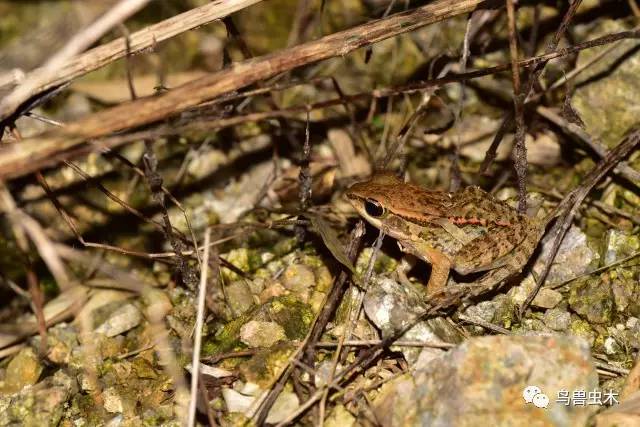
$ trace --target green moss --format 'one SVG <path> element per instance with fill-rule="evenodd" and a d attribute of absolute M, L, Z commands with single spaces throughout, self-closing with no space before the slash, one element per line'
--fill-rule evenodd
<path fill-rule="evenodd" d="M 516 306 L 513 300 L 505 295 L 496 297 L 496 298 L 501 300 L 499 304 L 496 305 L 496 311 L 494 315 L 494 320 L 497 324 L 501 325 L 505 328 L 510 328 L 513 322 Z"/>
<path fill-rule="evenodd" d="M 221 329 L 215 335 L 212 340 L 206 339 L 203 344 L 202 351 L 202 356 L 212 356 L 231 351 L 235 349 L 247 347 L 239 340 L 240 329 L 247 321 L 246 314 L 238 318 L 229 322 Z"/>
<path fill-rule="evenodd" d="M 290 361 L 288 360 L 296 347 L 290 343 L 280 342 L 270 347 L 259 350 L 253 357 L 240 365 L 240 371 L 246 380 L 257 384 L 264 387 L 268 386 L 277 373 Z"/>
<path fill-rule="evenodd" d="M 95 400 L 91 395 L 85 394 L 76 394 L 71 401 L 69 413 L 76 416 L 85 418 L 89 418 L 91 414 L 98 420 L 99 413 L 93 412 L 93 408 L 95 404 Z M 88 425 L 93 425 L 90 421 Z"/>
<path fill-rule="evenodd" d="M 569 327 L 569 331 L 574 335 L 584 338 L 590 342 L 594 339 L 595 333 L 589 323 L 581 319 L 576 319 L 571 322 Z"/>
<path fill-rule="evenodd" d="M 133 368 L 136 374 L 139 378 L 154 379 L 158 379 L 158 374 L 155 370 L 151 362 L 141 357 L 136 357 L 133 361 Z"/>
<path fill-rule="evenodd" d="M 293 340 L 303 339 L 306 334 L 313 319 L 313 313 L 309 305 L 301 302 L 291 295 L 273 298 L 264 304 L 254 308 L 237 318 L 227 323 L 216 333 L 214 337 L 205 339 L 202 352 L 204 356 L 211 356 L 246 347 L 239 339 L 241 327 L 250 320 L 267 321 L 275 322 L 282 326 L 288 339 Z"/>
<path fill-rule="evenodd" d="M 605 285 L 599 277 L 590 277 L 574 285 L 571 289 L 569 296 L 569 304 L 574 311 L 591 322 L 603 324 L 611 321 L 614 306 L 613 301 L 613 297 L 610 286 Z"/>
<path fill-rule="evenodd" d="M 292 296 L 282 296 L 272 300 L 271 304 L 267 305 L 267 318 L 279 324 L 285 331 L 287 338 L 294 340 L 299 340 L 304 338 L 313 319 L 313 313 L 310 307 L 306 304 L 301 302 Z"/>
<path fill-rule="evenodd" d="M 241 270 L 245 272 L 251 271 L 250 266 L 250 260 L 251 258 L 249 252 L 251 251 L 247 248 L 236 248 L 238 249 L 233 249 L 223 256 L 229 262 Z M 240 279 L 240 276 L 234 272 L 224 269 L 221 272 L 226 282 Z"/>

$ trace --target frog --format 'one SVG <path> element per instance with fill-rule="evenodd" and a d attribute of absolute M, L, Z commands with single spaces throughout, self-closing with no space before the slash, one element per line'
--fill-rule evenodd
<path fill-rule="evenodd" d="M 463 276 L 482 272 L 486 273 L 470 285 L 488 288 L 499 284 L 522 270 L 535 250 L 544 230 L 543 223 L 535 218 L 519 212 L 504 201 L 500 201 L 489 193 L 476 186 L 469 186 L 453 192 L 429 189 L 404 181 L 391 172 L 379 172 L 366 181 L 354 183 L 344 194 L 361 217 L 373 226 L 397 240 L 400 250 L 432 265 L 426 288 L 426 297 L 443 294 L 451 269 Z"/>

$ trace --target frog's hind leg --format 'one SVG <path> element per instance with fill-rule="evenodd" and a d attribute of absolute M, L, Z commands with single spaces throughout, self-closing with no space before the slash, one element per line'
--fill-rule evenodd
<path fill-rule="evenodd" d="M 508 227 L 496 225 L 494 224 L 488 227 L 486 234 L 475 239 L 462 247 L 455 255 L 452 261 L 453 268 L 459 273 L 463 275 L 483 271 L 492 270 L 516 261 L 511 259 L 516 248 L 520 245 L 527 235 L 527 223 L 515 223 Z"/>
<path fill-rule="evenodd" d="M 516 250 L 512 252 L 512 256 L 508 257 L 504 257 L 497 261 L 502 261 L 502 265 L 496 267 L 473 282 L 466 285 L 470 288 L 466 294 L 469 297 L 480 294 L 496 287 L 514 275 L 522 271 L 522 269 L 527 263 L 532 253 L 534 252 L 540 237 L 536 232 L 531 235 L 526 237 Z"/>

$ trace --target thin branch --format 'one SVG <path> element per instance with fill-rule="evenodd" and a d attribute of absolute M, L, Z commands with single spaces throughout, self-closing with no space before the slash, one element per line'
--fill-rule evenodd
<path fill-rule="evenodd" d="M 329 322 L 336 310 L 345 290 L 345 284 L 349 275 L 343 270 L 339 274 L 326 298 L 321 310 L 310 330 L 303 344 L 292 358 L 291 362 L 274 385 L 261 403 L 256 420 L 256 425 L 262 425 L 266 419 L 271 408 L 293 372 L 294 361 L 302 362 L 304 360 L 309 361 L 313 361 L 315 352 L 314 347 L 315 343 L 319 342 L 326 326 Z M 352 232 L 347 252 L 351 259 L 354 259 L 364 233 L 364 224 L 360 220 Z"/>
<path fill-rule="evenodd" d="M 537 277 L 536 286 L 528 296 L 519 311 L 521 318 L 541 288 L 549 272 L 554 259 L 562 242 L 563 238 L 570 226 L 582 202 L 594 186 L 612 169 L 631 153 L 640 143 L 640 130 L 636 129 L 629 133 L 627 137 L 607 154 L 604 158 L 584 179 L 582 184 L 568 195 L 566 199 L 571 201 L 569 207 L 565 209 L 565 214 L 554 228 L 555 234 L 551 251 L 545 260 L 543 272 Z"/>
<path fill-rule="evenodd" d="M 122 0 L 86 28 L 77 34 L 59 51 L 46 62 L 44 66 L 31 72 L 26 76 L 25 80 L 0 102 L 0 118 L 4 119 L 15 112 L 19 105 L 34 95 L 38 89 L 54 78 L 65 64 L 72 58 L 85 50 L 114 27 L 123 22 L 146 5 L 150 0 Z"/>
<path fill-rule="evenodd" d="M 158 43 L 216 20 L 263 0 L 226 0 L 224 1 L 215 1 L 150 26 L 132 34 L 130 38 L 130 54 L 136 54 L 152 47 Z M 16 96 L 14 100 L 4 100 L 2 106 L 6 103 L 6 107 L 0 108 L 0 118 L 4 118 L 15 112 L 19 105 L 30 97 L 66 83 L 74 79 L 127 56 L 126 40 L 122 37 L 90 50 L 81 55 L 69 57 L 66 62 L 60 65 L 57 72 L 52 74 L 47 74 L 47 79 L 41 78 L 38 85 L 20 97 Z M 12 80 L 0 78 L 0 89 L 4 81 L 10 84 Z M 36 69 L 33 73 L 43 74 L 43 69 Z M 19 80 L 25 81 L 25 78 Z"/>
<path fill-rule="evenodd" d="M 516 22 L 514 0 L 506 0 L 509 29 L 509 43 L 512 68 L 514 110 L 516 127 L 514 152 L 513 150 L 514 164 L 517 177 L 519 198 L 518 205 L 518 211 L 522 213 L 526 212 L 527 206 L 527 191 L 526 187 L 527 175 L 527 152 L 525 142 L 525 136 L 526 130 L 524 120 L 524 97 L 521 89 L 520 74 L 520 70 L 518 62 L 518 52 Z"/>
<path fill-rule="evenodd" d="M 583 129 L 577 125 L 569 122 L 552 110 L 544 106 L 540 106 L 535 109 L 538 114 L 561 128 L 567 133 L 576 137 L 583 142 L 599 156 L 602 158 L 607 155 L 607 149 L 592 137 Z M 626 161 L 622 161 L 614 167 L 614 172 L 627 179 L 632 183 L 640 186 L 640 171 L 633 169 Z"/>
<path fill-rule="evenodd" d="M 148 97 L 107 109 L 71 123 L 64 129 L 51 135 L 43 135 L 24 141 L 20 146 L 2 147 L 0 154 L 0 179 L 7 176 L 8 169 L 21 174 L 35 165 L 52 164 L 53 154 L 72 149 L 88 139 L 95 138 L 126 129 L 154 122 L 184 111 L 206 101 L 292 69 L 336 56 L 343 56 L 354 50 L 476 9 L 494 4 L 494 0 L 440 0 L 407 12 L 399 13 L 385 19 L 369 22 L 325 37 L 274 53 L 240 62 L 219 72 L 211 74 L 153 97 Z M 132 50 L 136 49 L 132 40 Z"/>
<path fill-rule="evenodd" d="M 568 27 L 576 12 L 582 0 L 574 0 L 570 5 L 552 39 L 549 43 L 546 48 L 544 57 L 556 50 L 560 41 L 564 36 Z M 500 131 L 503 131 L 511 127 L 514 118 L 513 114 L 510 110 L 505 115 L 499 132 L 494 139 L 481 166 L 481 173 L 486 173 L 493 160 L 495 159 L 497 149 L 502 140 L 504 133 L 500 134 Z M 526 82 L 526 88 L 520 93 L 525 99 L 522 103 L 526 104 L 532 101 L 534 85 L 541 75 L 550 59 L 543 59 L 537 62 L 529 72 Z"/>
<path fill-rule="evenodd" d="M 309 121 L 310 123 L 309 112 L 307 110 L 305 133 L 305 139 L 301 156 L 300 169 L 298 177 L 299 189 L 300 212 L 305 212 L 309 207 L 312 195 L 312 177 L 310 167 L 310 161 L 311 151 Z M 303 226 L 296 226 L 295 229 L 296 236 L 299 242 L 303 243 L 305 239 L 306 231 Z"/>
<path fill-rule="evenodd" d="M 209 255 L 209 246 L 211 230 L 208 227 L 205 232 L 204 243 L 205 246 L 202 266 L 200 274 L 200 280 L 198 293 L 196 322 L 194 332 L 194 342 L 192 358 L 191 381 L 191 396 L 189 408 L 189 413 L 188 426 L 191 427 L 195 426 L 195 421 L 197 397 L 201 346 L 202 346 L 202 331 L 204 323 L 205 305 L 205 300 L 207 284 L 207 278 Z"/>
<path fill-rule="evenodd" d="M 236 125 L 251 120 L 263 120 L 273 117 L 289 117 L 294 112 L 305 112 L 309 106 L 299 106 L 273 112 L 262 112 L 216 120 L 210 120 L 179 128 L 172 126 L 161 126 L 157 129 L 134 132 L 129 134 L 107 137 L 84 144 L 85 138 L 76 134 L 84 126 L 89 122 L 99 121 L 103 112 L 94 114 L 83 120 L 74 123 L 73 131 L 69 133 L 63 131 L 51 132 L 23 140 L 19 145 L 15 144 L 0 145 L 0 179 L 15 178 L 57 163 L 62 160 L 97 151 L 107 151 L 123 144 L 143 139 L 176 134 L 187 129 L 213 129 Z M 428 87 L 435 87 L 450 83 L 458 83 L 464 79 L 471 79 L 510 70 L 510 63 L 469 72 L 464 74 L 447 76 L 440 78 L 417 82 L 393 88 L 381 89 L 355 95 L 345 95 L 344 99 L 336 99 L 313 104 L 313 108 L 324 108 L 342 103 L 346 100 L 352 101 L 374 97 L 384 97 L 399 93 L 414 93 Z M 539 63 L 569 55 L 584 50 L 626 39 L 635 39 L 640 37 L 640 29 L 610 34 L 549 53 L 520 61 L 521 66 L 534 66 Z M 138 105 L 134 111 L 130 111 L 126 108 L 125 114 L 136 116 L 145 112 L 137 110 Z M 228 74 L 225 79 L 234 81 L 235 76 Z"/>

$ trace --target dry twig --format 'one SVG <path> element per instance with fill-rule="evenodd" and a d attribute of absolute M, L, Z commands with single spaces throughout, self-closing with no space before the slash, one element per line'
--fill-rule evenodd
<path fill-rule="evenodd" d="M 606 155 L 603 159 L 584 179 L 581 185 L 570 193 L 561 203 L 564 207 L 564 212 L 556 224 L 553 232 L 554 236 L 553 245 L 551 250 L 545 261 L 543 270 L 536 280 L 536 286 L 530 293 L 520 309 L 519 312 L 521 318 L 541 288 L 550 270 L 554 259 L 558 251 L 563 238 L 566 232 L 569 228 L 582 202 L 594 186 L 611 170 L 615 167 L 633 151 L 640 143 L 640 129 L 630 131 L 627 137 Z"/>
<path fill-rule="evenodd" d="M 44 134 L 40 136 L 23 140 L 19 146 L 15 144 L 0 146 L 0 179 L 15 178 L 54 164 L 62 160 L 86 154 L 93 151 L 106 151 L 123 144 L 143 139 L 176 134 L 188 130 L 196 130 L 215 129 L 238 124 L 247 121 L 265 120 L 272 117 L 290 117 L 295 112 L 305 112 L 310 106 L 300 106 L 273 112 L 262 112 L 201 123 L 196 122 L 182 127 L 162 126 L 154 130 L 147 130 L 112 136 L 93 141 L 89 144 L 83 145 L 85 138 L 61 131 Z M 441 78 L 407 84 L 397 88 L 381 89 L 354 95 L 345 95 L 343 99 L 325 101 L 313 104 L 312 109 L 321 108 L 342 104 L 346 100 L 351 101 L 389 96 L 398 93 L 411 93 L 427 88 L 480 77 L 509 70 L 511 64 L 504 64 L 458 75 L 445 76 Z M 536 64 L 572 54 L 582 50 L 604 45 L 620 40 L 640 37 L 640 28 L 607 35 L 572 46 L 559 49 L 553 52 L 520 61 L 521 66 L 535 66 Z M 85 119 L 75 122 L 73 129 L 80 129 L 91 122 L 100 121 L 99 112 Z M 141 111 L 131 111 L 123 106 L 126 114 L 134 116 Z M 234 80 L 233 74 L 226 74 L 226 79 Z M 100 132 L 91 127 L 92 131 Z"/>
<path fill-rule="evenodd" d="M 85 50 L 115 26 L 120 24 L 147 4 L 150 0 L 122 0 L 90 25 L 76 35 L 58 52 L 46 62 L 44 66 L 29 73 L 24 80 L 8 95 L 0 103 L 0 119 L 5 119 L 16 111 L 21 104 L 36 94 L 39 90 L 56 77 L 62 67 L 72 58 Z"/>
<path fill-rule="evenodd" d="M 4 119 L 15 112 L 18 107 L 29 98 L 72 80 L 124 57 L 129 54 L 135 54 L 153 47 L 158 43 L 221 18 L 263 0 L 217 0 L 143 29 L 130 35 L 129 40 L 129 52 L 124 36 L 113 41 L 92 49 L 81 55 L 75 55 L 85 49 L 78 49 L 74 46 L 74 55 L 64 55 L 64 62 L 58 64 L 55 72 L 49 72 L 43 68 L 34 70 L 30 75 L 39 76 L 38 80 L 33 82 L 27 87 L 22 83 L 16 88 L 16 92 L 11 98 L 7 97 L 0 106 L 0 118 Z M 115 25 L 124 21 L 124 14 L 111 24 Z M 14 80 L 0 77 L 0 81 L 10 82 Z"/>
<path fill-rule="evenodd" d="M 0 152 L 0 178 L 13 177 L 34 171 L 58 161 L 60 154 L 76 148 L 86 140 L 107 135 L 111 133 L 151 123 L 194 107 L 199 104 L 291 69 L 336 56 L 342 56 L 354 50 L 409 31 L 493 4 L 491 0 L 439 0 L 428 5 L 332 34 L 323 38 L 267 55 L 237 63 L 226 69 L 186 84 L 153 97 L 143 98 L 93 114 L 86 118 L 68 124 L 63 130 L 26 140 L 19 145 L 3 146 Z M 136 49 L 132 40 L 132 50 Z"/>
<path fill-rule="evenodd" d="M 515 122 L 516 123 L 515 144 L 513 153 L 514 161 L 517 177 L 519 194 L 518 211 L 522 213 L 526 212 L 527 206 L 526 196 L 527 196 L 526 184 L 527 176 L 527 159 L 525 141 L 525 134 L 526 130 L 524 120 L 524 97 L 521 90 L 520 75 L 520 69 L 518 63 L 518 52 L 516 22 L 514 0 L 506 0 L 509 26 L 509 41 L 511 62 L 512 66 L 511 68 L 513 83 L 513 95 Z"/>
<path fill-rule="evenodd" d="M 200 280 L 198 292 L 196 321 L 194 329 L 194 341 L 192 359 L 192 364 L 191 375 L 192 373 L 188 425 L 190 427 L 195 426 L 195 421 L 197 397 L 201 348 L 202 342 L 202 329 L 204 324 L 205 306 L 205 300 L 207 284 L 207 277 L 210 245 L 209 247 L 211 230 L 208 227 L 205 232 L 203 261 L 200 273 Z"/>

